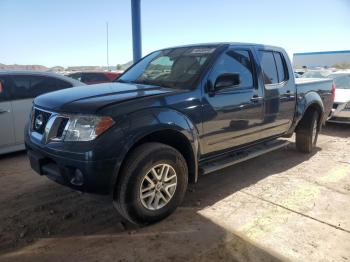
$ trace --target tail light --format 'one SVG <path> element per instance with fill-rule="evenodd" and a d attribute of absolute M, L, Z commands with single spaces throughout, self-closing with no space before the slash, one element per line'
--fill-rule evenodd
<path fill-rule="evenodd" d="M 334 82 L 333 81 L 332 88 L 332 94 L 333 102 L 335 99 L 336 86 Z"/>

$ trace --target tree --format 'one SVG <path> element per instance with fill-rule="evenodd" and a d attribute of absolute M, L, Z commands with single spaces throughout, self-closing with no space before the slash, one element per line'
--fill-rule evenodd
<path fill-rule="evenodd" d="M 116 69 L 118 70 L 122 70 L 122 65 L 121 64 L 117 64 Z"/>
<path fill-rule="evenodd" d="M 332 67 L 339 69 L 350 69 L 350 63 L 344 62 L 342 63 L 338 63 L 333 65 Z"/>

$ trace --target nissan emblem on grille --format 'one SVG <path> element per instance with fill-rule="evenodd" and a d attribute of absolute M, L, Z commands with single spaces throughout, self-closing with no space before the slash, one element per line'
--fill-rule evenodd
<path fill-rule="evenodd" d="M 40 114 L 36 116 L 34 124 L 35 129 L 37 130 L 41 129 L 42 125 L 43 125 L 44 117 L 42 114 Z"/>

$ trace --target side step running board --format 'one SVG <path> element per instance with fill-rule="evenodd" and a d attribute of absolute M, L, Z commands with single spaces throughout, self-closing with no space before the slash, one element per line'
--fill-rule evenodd
<path fill-rule="evenodd" d="M 278 149 L 287 146 L 291 142 L 284 140 L 275 140 L 267 142 L 254 146 L 253 146 L 244 150 L 232 153 L 228 153 L 227 155 L 212 159 L 200 166 L 200 170 L 201 174 L 207 174 L 230 166 L 239 163 L 259 156 L 264 154 Z"/>

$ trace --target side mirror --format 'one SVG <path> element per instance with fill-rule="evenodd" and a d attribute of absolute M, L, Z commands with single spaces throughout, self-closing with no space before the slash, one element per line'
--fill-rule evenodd
<path fill-rule="evenodd" d="M 214 88 L 215 90 L 216 91 L 230 87 L 238 86 L 240 83 L 240 77 L 239 73 L 225 73 L 218 76 L 215 82 Z"/>

